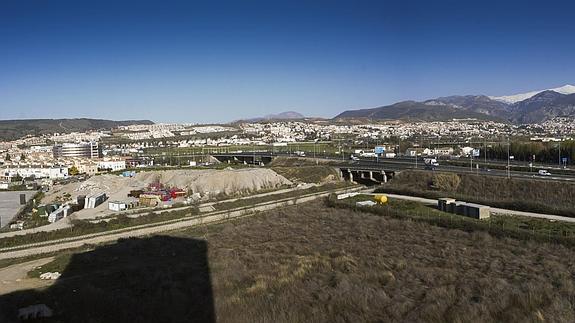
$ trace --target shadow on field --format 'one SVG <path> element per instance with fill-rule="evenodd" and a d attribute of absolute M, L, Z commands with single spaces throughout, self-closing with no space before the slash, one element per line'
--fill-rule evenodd
<path fill-rule="evenodd" d="M 91 251 L 73 255 L 63 272 L 61 278 L 52 286 L 42 291 L 30 290 L 16 292 L 0 297 L 0 322 L 18 322 L 18 309 L 36 304 L 45 304 L 54 311 L 54 315 L 50 320 L 43 319 L 42 322 L 215 322 L 215 316 L 211 281 L 207 256 L 207 245 L 205 241 L 178 237 L 156 236 L 149 238 L 132 238 L 121 240 L 114 244 L 103 246 Z"/>

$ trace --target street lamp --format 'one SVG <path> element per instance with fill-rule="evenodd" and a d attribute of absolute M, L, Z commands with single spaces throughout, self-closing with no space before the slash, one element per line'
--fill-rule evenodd
<path fill-rule="evenodd" d="M 561 139 L 559 140 L 558 151 L 558 160 L 559 168 L 561 168 Z"/>
<path fill-rule="evenodd" d="M 509 180 L 510 176 L 510 145 L 509 136 L 507 139 L 507 148 L 508 156 L 507 173 L 507 177 Z"/>

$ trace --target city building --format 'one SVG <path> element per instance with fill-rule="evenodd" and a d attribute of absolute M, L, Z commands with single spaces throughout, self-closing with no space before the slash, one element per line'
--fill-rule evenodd
<path fill-rule="evenodd" d="M 124 160 L 102 160 L 97 162 L 98 169 L 102 170 L 117 171 L 126 169 L 126 161 Z"/>
<path fill-rule="evenodd" d="M 53 146 L 53 157 L 57 159 L 60 158 L 78 157 L 91 158 L 98 158 L 102 157 L 101 150 L 97 142 L 93 141 L 92 142 L 76 143 L 67 143 L 57 144 Z"/>
<path fill-rule="evenodd" d="M 57 179 L 63 179 L 68 177 L 68 167 L 52 166 L 54 167 L 29 166 L 31 167 L 6 167 L 0 170 L 0 174 L 6 182 L 10 182 L 12 177 L 20 176 L 22 178 L 33 178 L 38 179 L 42 178 Z"/>
<path fill-rule="evenodd" d="M 95 163 L 84 163 L 78 162 L 74 165 L 78 171 L 79 174 L 84 174 L 90 176 L 95 175 L 98 171 L 98 165 Z"/>

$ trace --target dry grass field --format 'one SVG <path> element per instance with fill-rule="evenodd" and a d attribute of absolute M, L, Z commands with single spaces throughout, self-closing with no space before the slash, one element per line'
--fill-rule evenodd
<path fill-rule="evenodd" d="M 57 321 L 107 322 L 111 321 L 166 322 L 217 321 L 222 322 L 565 322 L 575 322 L 575 251 L 565 246 L 504 238 L 495 238 L 484 232 L 468 232 L 351 210 L 330 208 L 319 202 L 266 213 L 233 222 L 142 239 L 131 239 L 71 256 L 63 256 L 43 269 L 64 271 L 63 278 L 47 290 L 19 292 L 1 297 L 2 311 L 10 319 L 10 309 L 27 304 L 43 302 L 56 309 Z"/>
<path fill-rule="evenodd" d="M 575 199 L 575 183 L 570 183 L 544 180 L 517 178 L 508 179 L 503 177 L 469 174 L 461 174 L 410 170 L 399 173 L 394 179 L 382 186 L 379 190 L 383 192 L 403 194 L 436 198 L 449 196 L 464 200 L 505 208 L 575 217 L 575 212 L 573 208 Z"/>

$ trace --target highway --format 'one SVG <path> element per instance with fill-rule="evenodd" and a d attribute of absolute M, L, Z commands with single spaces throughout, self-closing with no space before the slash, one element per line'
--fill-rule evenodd
<path fill-rule="evenodd" d="M 403 158 L 359 158 L 359 160 L 343 159 L 341 157 L 317 156 L 315 157 L 307 155 L 304 158 L 321 161 L 328 161 L 337 162 L 337 166 L 343 167 L 347 166 L 356 168 L 363 167 L 372 169 L 377 168 L 388 170 L 398 171 L 412 169 L 425 170 L 425 166 L 423 158 L 419 158 L 416 165 L 416 158 L 401 157 Z M 489 176 L 508 177 L 507 170 L 497 169 L 490 169 L 488 170 L 476 168 L 476 164 L 483 165 L 482 161 L 474 161 L 473 168 L 469 166 L 459 166 L 442 164 L 442 160 L 439 161 L 440 166 L 436 167 L 436 171 L 442 171 L 460 173 L 485 175 Z M 543 180 L 566 181 L 575 181 L 575 174 L 553 174 L 550 176 L 542 176 L 537 174 L 537 168 L 532 172 L 528 172 L 512 170 L 508 174 L 514 178 L 521 178 Z M 222 156 L 235 156 L 243 158 L 249 163 L 251 157 L 257 160 L 262 158 L 287 157 L 303 157 L 298 155 L 284 153 L 282 154 L 266 152 L 242 152 L 238 153 L 213 154 L 214 157 Z M 460 161 L 465 162 L 464 158 Z"/>
<path fill-rule="evenodd" d="M 401 159 L 380 159 L 379 161 L 371 160 L 361 159 L 358 161 L 349 161 L 349 165 L 372 167 L 380 167 L 384 169 L 397 170 L 416 169 L 425 170 L 425 165 L 422 160 L 417 162 L 417 167 L 414 159 L 410 161 Z M 446 165 L 442 165 L 440 160 L 440 165 L 436 167 L 436 171 L 445 171 L 450 172 L 474 174 L 494 176 L 507 177 L 507 170 L 491 169 L 488 171 L 475 168 L 475 163 L 473 170 L 469 167 Z M 545 180 L 568 181 L 575 181 L 575 175 L 559 174 L 553 174 L 550 176 L 541 176 L 534 172 L 509 171 L 509 176 L 516 178 L 524 178 Z"/>

